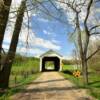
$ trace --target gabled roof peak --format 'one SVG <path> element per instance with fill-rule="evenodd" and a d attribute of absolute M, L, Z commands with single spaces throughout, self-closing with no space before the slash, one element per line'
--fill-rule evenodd
<path fill-rule="evenodd" d="M 50 56 L 51 54 L 51 57 L 54 53 L 56 56 L 62 57 L 62 55 L 61 55 L 57 52 L 51 49 L 41 55 L 39 56 L 41 57 L 46 56 Z"/>

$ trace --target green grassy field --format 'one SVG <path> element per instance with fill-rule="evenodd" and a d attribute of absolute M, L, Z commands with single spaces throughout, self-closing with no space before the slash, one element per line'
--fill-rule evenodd
<path fill-rule="evenodd" d="M 9 100 L 9 97 L 14 94 L 18 92 L 19 91 L 23 91 L 24 87 L 26 87 L 26 85 L 30 83 L 34 80 L 39 76 L 40 76 L 41 73 L 39 73 L 39 59 L 35 58 L 22 58 L 18 56 L 15 58 L 15 60 L 13 64 L 10 77 L 9 84 L 9 89 L 6 90 L 6 93 L 2 94 L 1 92 L 0 96 L 0 100 Z"/>
<path fill-rule="evenodd" d="M 61 72 L 61 76 L 62 75 L 67 79 L 76 84 L 78 87 L 83 88 L 88 88 L 90 90 L 90 94 L 95 97 L 99 100 L 100 100 L 100 73 L 98 73 L 92 70 L 93 71 L 89 72 L 89 82 L 88 86 L 84 86 L 82 76 L 81 76 L 78 78 L 74 77 L 72 73 L 73 73 L 74 69 L 73 71 L 73 64 L 72 66 L 70 65 L 64 65 L 63 67 L 63 71 Z"/>
<path fill-rule="evenodd" d="M 16 87 L 16 85 L 12 87 L 7 90 L 6 91 L 4 94 L 0 94 L 0 100 L 10 100 L 9 97 L 14 94 L 20 91 L 20 92 L 24 90 L 28 84 L 29 84 L 39 76 L 40 76 L 41 73 L 36 73 L 32 75 L 31 75 L 27 78 L 26 79 L 22 79 L 20 80 L 18 85 Z"/>
<path fill-rule="evenodd" d="M 24 80 L 31 76 L 32 75 L 34 75 L 38 73 L 39 71 L 39 59 L 33 58 L 25 58 L 27 59 L 22 59 L 22 61 L 15 60 L 15 62 L 13 64 L 10 77 L 9 86 L 12 87 L 12 86 L 20 84 L 22 81 L 23 80 Z"/>

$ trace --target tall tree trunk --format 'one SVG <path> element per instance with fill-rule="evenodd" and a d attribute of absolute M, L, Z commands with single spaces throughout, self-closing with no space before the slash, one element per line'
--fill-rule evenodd
<path fill-rule="evenodd" d="M 0 67 L 1 67 L 1 50 L 2 50 L 2 42 L 3 42 L 4 35 L 6 27 L 8 21 L 8 17 L 9 17 L 9 11 L 10 11 L 11 2 L 12 2 L 12 0 L 3 0 L 3 2 L 2 2 L 3 4 L 1 5 L 1 7 L 0 7 Z M 1 3 L 1 2 L 0 2 Z"/>
<path fill-rule="evenodd" d="M 84 21 L 85 35 L 85 37 L 86 35 L 84 44 L 83 57 L 82 62 L 83 70 L 84 74 L 83 72 L 84 80 L 85 83 L 87 86 L 88 82 L 88 72 L 87 59 L 87 54 L 89 42 L 90 34 L 88 28 L 87 23 L 89 16 L 91 7 L 93 3 L 93 0 L 89 0 L 89 2 L 87 6 L 87 11 L 86 16 Z"/>
<path fill-rule="evenodd" d="M 83 55 L 83 58 L 81 58 L 82 62 L 82 67 L 83 79 L 84 84 L 87 85 L 88 83 L 88 69 L 86 57 Z"/>
<path fill-rule="evenodd" d="M 85 85 L 89 84 L 88 83 L 88 76 L 87 63 L 87 59 L 86 61 L 87 57 L 86 59 L 87 52 L 87 48 L 89 40 L 89 39 L 86 35 L 86 38 L 85 49 L 83 49 L 82 39 L 81 36 L 81 32 L 79 20 L 79 15 L 77 14 L 79 14 L 77 11 L 76 16 L 76 25 L 78 36 L 78 43 L 80 55 L 82 67 L 83 80 Z"/>
<path fill-rule="evenodd" d="M 9 50 L 6 58 L 3 65 L 3 69 L 1 73 L 0 74 L 0 84 L 1 88 L 7 88 L 9 84 L 9 78 L 11 70 L 12 65 L 15 55 L 18 42 L 20 32 L 23 20 L 25 8 L 26 8 L 26 0 L 22 0 L 22 1 L 17 14 L 17 17 L 14 30 L 11 42 Z"/>
<path fill-rule="evenodd" d="M 85 30 L 86 39 L 84 45 L 84 51 L 82 60 L 82 64 L 84 73 L 83 72 L 84 80 L 85 85 L 89 84 L 88 83 L 88 72 L 87 59 L 87 54 L 89 41 L 89 34 L 88 30 L 89 29 Z"/>

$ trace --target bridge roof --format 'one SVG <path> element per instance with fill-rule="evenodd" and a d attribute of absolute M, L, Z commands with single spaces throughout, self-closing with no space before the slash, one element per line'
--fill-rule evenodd
<path fill-rule="evenodd" d="M 51 50 L 49 50 L 41 55 L 40 54 L 40 58 L 43 57 L 51 57 L 56 56 L 60 58 L 63 56 L 61 55 L 57 52 L 53 50 L 49 49 Z"/>

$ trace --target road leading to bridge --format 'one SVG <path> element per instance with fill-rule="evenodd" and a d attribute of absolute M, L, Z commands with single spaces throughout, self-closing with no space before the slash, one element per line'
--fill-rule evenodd
<path fill-rule="evenodd" d="M 90 96 L 88 94 L 86 90 L 84 89 L 79 89 L 68 80 L 64 79 L 63 75 L 62 77 L 58 72 L 45 72 L 41 74 L 41 76 L 37 78 L 34 82 L 27 86 L 25 90 L 22 92 L 20 92 L 10 98 L 12 98 L 12 100 L 96 100 L 94 99 Z"/>

